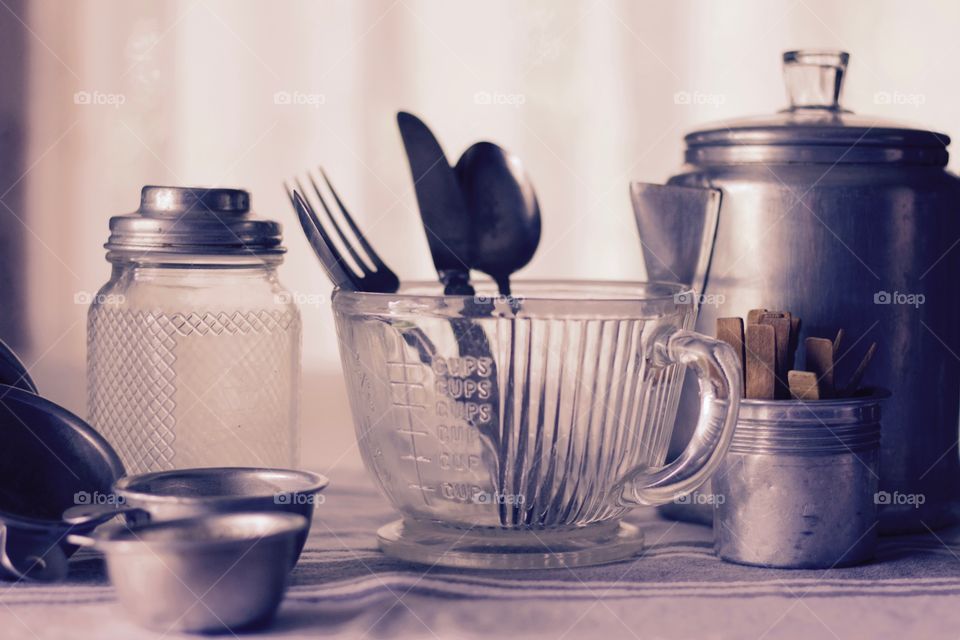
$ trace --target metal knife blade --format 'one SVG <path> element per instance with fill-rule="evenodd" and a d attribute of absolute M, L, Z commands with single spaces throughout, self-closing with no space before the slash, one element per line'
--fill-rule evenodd
<path fill-rule="evenodd" d="M 471 221 L 457 178 L 435 137 L 424 122 L 412 114 L 405 112 L 398 112 L 397 119 L 410 167 L 421 217 L 434 263 L 447 295 L 473 295 L 474 291 L 469 282 L 469 268 L 472 248 Z"/>

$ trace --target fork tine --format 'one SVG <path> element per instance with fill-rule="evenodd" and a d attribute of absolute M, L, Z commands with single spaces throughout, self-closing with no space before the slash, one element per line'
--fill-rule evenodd
<path fill-rule="evenodd" d="M 355 235 L 372 262 L 379 269 L 385 269 L 386 266 L 372 247 L 367 241 L 365 237 L 356 224 L 340 198 L 337 192 L 333 187 L 324 169 L 319 166 L 319 171 L 339 208 L 345 220 Z"/>
<path fill-rule="evenodd" d="M 361 278 L 355 274 L 343 260 L 330 241 L 329 237 L 326 233 L 315 221 L 316 215 L 309 203 L 297 190 L 292 190 L 285 184 L 288 195 L 294 207 L 301 225 L 315 251 L 320 259 L 321 264 L 335 285 L 344 289 L 359 290 Z M 298 182 L 298 187 L 303 188 Z"/>
<path fill-rule="evenodd" d="M 301 195 L 302 185 L 297 184 L 297 188 L 288 192 L 301 226 L 325 269 L 336 285 L 346 280 L 351 282 L 358 278 L 341 257 L 334 246 L 329 241 L 329 237 L 324 230 L 314 222 L 316 214 L 308 200 Z"/>
<path fill-rule="evenodd" d="M 369 275 L 372 271 L 348 239 L 337 222 L 320 189 L 312 174 L 308 173 L 307 177 L 326 214 L 326 216 L 332 225 L 337 235 L 346 249 L 363 273 Z"/>
<path fill-rule="evenodd" d="M 300 200 L 304 210 L 311 225 L 320 235 L 323 241 L 323 244 L 340 265 L 357 278 L 360 278 L 345 260 L 332 240 L 330 235 L 321 222 L 314 208 L 310 203 L 305 194 L 308 193 L 298 178 L 295 181 L 299 190 L 294 192 L 296 197 Z"/>
<path fill-rule="evenodd" d="M 284 182 L 284 187 L 307 237 L 331 280 L 339 287 L 358 291 L 388 293 L 396 292 L 400 285 L 399 278 L 383 262 L 372 248 L 346 209 L 322 168 L 319 169 L 323 179 L 329 189 L 356 239 L 352 243 L 337 222 L 312 173 L 305 174 L 329 221 L 352 260 L 348 261 L 341 250 L 332 240 L 332 234 L 324 224 L 307 196 L 308 192 L 300 178 L 295 178 L 291 181 L 295 189 Z M 367 257 L 364 261 L 355 245 L 357 241 L 367 253 Z M 363 274 L 357 273 L 358 268 Z"/>

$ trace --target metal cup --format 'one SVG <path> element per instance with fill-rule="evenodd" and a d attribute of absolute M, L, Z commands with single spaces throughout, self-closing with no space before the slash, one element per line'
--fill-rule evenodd
<path fill-rule="evenodd" d="M 712 480 L 715 506 L 714 531 L 717 554 L 724 560 L 742 564 L 784 568 L 829 568 L 866 562 L 874 555 L 878 530 L 877 511 L 884 495 L 878 493 L 880 448 L 880 402 L 890 394 L 876 390 L 867 396 L 819 401 L 744 400 L 730 450 Z"/>
<path fill-rule="evenodd" d="M 327 478 L 318 474 L 298 470 L 238 467 L 181 469 L 122 477 L 113 484 L 112 500 L 105 503 L 80 505 L 66 510 L 63 515 L 64 521 L 73 525 L 88 525 L 103 523 L 117 515 L 124 514 L 128 522 L 136 524 L 241 512 L 256 512 L 265 513 L 284 512 L 297 514 L 305 517 L 309 525 L 297 538 L 295 562 L 306 541 L 315 505 L 323 499 L 318 495 L 328 484 Z"/>
<path fill-rule="evenodd" d="M 72 543 L 96 548 L 104 553 L 110 579 L 124 608 L 134 620 L 145 627 L 169 633 L 175 631 L 200 632 L 232 632 L 264 624 L 272 618 L 283 598 L 299 540 L 306 532 L 309 523 L 302 515 L 276 512 L 208 514 L 202 517 L 101 528 L 89 535 L 70 534 L 68 538 Z"/>

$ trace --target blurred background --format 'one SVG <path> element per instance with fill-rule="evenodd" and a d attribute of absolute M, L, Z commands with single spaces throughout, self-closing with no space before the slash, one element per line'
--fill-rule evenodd
<path fill-rule="evenodd" d="M 473 2 L 402 0 L 321 1 L 155 0 L 1 0 L 0 19 L 0 337 L 20 351 L 45 394 L 84 416 L 85 304 L 110 275 L 103 248 L 109 216 L 134 210 L 143 184 L 236 186 L 250 190 L 256 212 L 284 223 L 288 253 L 280 278 L 304 303 L 304 357 L 303 462 L 319 468 L 359 465 L 342 384 L 329 300 L 330 285 L 303 236 L 282 190 L 282 181 L 322 164 L 381 255 L 404 278 L 435 278 L 394 116 L 399 109 L 410 110 L 427 120 L 453 160 L 476 139 L 492 139 L 521 156 L 536 186 L 544 219 L 541 247 L 525 276 L 636 279 L 644 276 L 627 190 L 629 180 L 662 181 L 681 165 L 683 133 L 710 121 L 776 111 L 786 106 L 779 64 L 783 50 L 815 47 L 844 49 L 852 54 L 844 101 L 846 108 L 960 136 L 960 87 L 949 70 L 960 53 L 960 3 L 786 0 L 646 2 L 619 0 Z"/>

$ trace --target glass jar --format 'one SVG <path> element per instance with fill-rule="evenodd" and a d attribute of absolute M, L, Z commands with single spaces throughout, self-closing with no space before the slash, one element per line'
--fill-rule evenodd
<path fill-rule="evenodd" d="M 292 295 L 280 284 L 275 270 L 282 261 L 281 228 L 278 223 L 253 217 L 245 190 L 146 186 L 142 191 L 139 211 L 111 218 L 107 259 L 113 266 L 111 278 L 92 301 L 88 318 L 88 397 L 90 422 L 117 450 L 129 474 L 186 467 L 225 466 L 293 467 L 297 464 L 301 321 Z"/>

